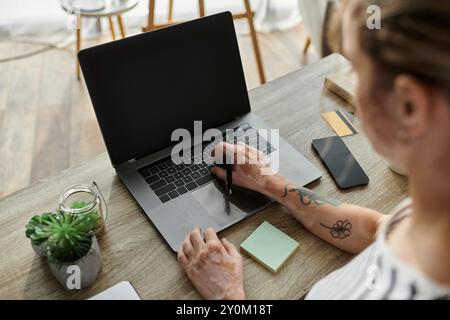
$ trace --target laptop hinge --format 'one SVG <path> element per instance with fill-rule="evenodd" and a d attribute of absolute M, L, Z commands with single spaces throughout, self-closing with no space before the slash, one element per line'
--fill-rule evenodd
<path fill-rule="evenodd" d="M 131 164 L 132 163 L 136 162 L 136 160 L 137 159 L 133 158 L 127 161 L 127 162 Z"/>

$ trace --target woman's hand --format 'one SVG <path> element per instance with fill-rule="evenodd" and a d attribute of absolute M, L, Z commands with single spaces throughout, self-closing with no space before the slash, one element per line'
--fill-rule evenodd
<path fill-rule="evenodd" d="M 232 177 L 233 185 L 259 192 L 267 196 L 275 198 L 278 195 L 274 193 L 274 186 L 280 186 L 280 181 L 284 181 L 284 178 L 273 172 L 263 153 L 247 145 L 239 144 L 236 145 L 220 142 L 213 151 L 213 156 L 217 158 L 220 151 L 220 156 L 225 155 L 230 157 L 233 156 L 234 162 Z M 219 179 L 226 180 L 226 170 L 216 166 L 211 170 Z M 282 193 L 282 190 L 276 192 L 275 193 Z"/>
<path fill-rule="evenodd" d="M 207 299 L 245 299 L 245 295 L 243 285 L 243 268 L 242 257 L 234 246 L 224 238 L 220 241 L 212 228 L 207 228 L 204 233 L 206 238 L 204 241 L 199 228 L 194 228 L 186 237 L 180 246 L 178 253 L 178 260 L 192 282 L 202 296 Z"/>

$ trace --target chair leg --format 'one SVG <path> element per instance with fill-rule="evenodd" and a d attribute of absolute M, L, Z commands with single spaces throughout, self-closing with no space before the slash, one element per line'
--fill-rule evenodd
<path fill-rule="evenodd" d="M 262 84 L 266 83 L 263 65 L 260 53 L 259 46 L 256 33 L 253 22 L 253 12 L 252 12 L 249 0 L 244 0 L 245 8 L 251 36 L 255 55 L 257 65 L 261 83 Z"/>
<path fill-rule="evenodd" d="M 75 56 L 76 62 L 76 71 L 77 79 L 80 80 L 80 67 L 77 55 L 81 48 L 81 16 L 80 16 L 78 17 L 77 17 L 76 34 L 76 52 Z"/>
<path fill-rule="evenodd" d="M 154 21 L 155 7 L 155 0 L 149 0 L 148 5 L 148 9 L 147 24 L 148 25 L 143 28 L 143 32 L 145 32 L 153 30 L 155 25 Z"/>
<path fill-rule="evenodd" d="M 306 54 L 311 44 L 311 40 L 309 36 L 308 36 L 305 42 L 304 49 L 303 48 L 303 53 Z"/>
<path fill-rule="evenodd" d="M 169 0 L 168 18 L 168 23 L 172 23 L 173 19 L 173 8 L 174 0 Z"/>
<path fill-rule="evenodd" d="M 109 26 L 112 38 L 112 40 L 115 40 L 116 39 L 114 27 L 112 17 L 108 17 Z"/>
<path fill-rule="evenodd" d="M 199 15 L 200 17 L 204 17 L 205 15 L 205 9 L 204 0 L 199 0 Z"/>
<path fill-rule="evenodd" d="M 125 31 L 122 18 L 121 15 L 117 15 L 117 17 L 119 28 L 121 35 L 122 38 L 125 38 Z"/>

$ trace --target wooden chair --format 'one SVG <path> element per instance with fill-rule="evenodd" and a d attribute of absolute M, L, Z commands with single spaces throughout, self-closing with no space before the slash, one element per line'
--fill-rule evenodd
<path fill-rule="evenodd" d="M 76 53 L 78 53 L 81 49 L 81 27 L 82 25 L 81 20 L 83 16 L 84 15 L 79 15 L 77 18 L 76 41 Z M 114 14 L 107 16 L 110 31 L 112 40 L 116 40 L 116 34 L 114 26 L 113 18 Z M 116 16 L 120 32 L 121 37 L 125 39 L 125 31 L 123 23 L 122 16 L 118 14 L 114 16 Z M 77 57 L 76 60 L 76 70 L 77 78 L 80 79 L 80 68 L 79 63 Z M 92 14 L 88 16 L 92 18 Z M 98 16 L 98 20 L 99 18 L 103 16 Z"/>
<path fill-rule="evenodd" d="M 236 14 L 233 14 L 233 19 L 247 19 L 248 21 L 249 27 L 257 65 L 261 84 L 265 84 L 265 75 L 258 42 L 253 20 L 254 14 L 251 8 L 249 0 L 243 0 L 245 9 L 245 12 Z M 154 29 L 174 24 L 173 19 L 173 8 L 174 0 L 169 0 L 168 23 L 155 24 L 155 6 L 156 0 L 149 0 L 148 8 L 149 8 L 147 24 L 143 29 L 144 32 L 154 30 Z M 204 0 L 198 0 L 199 8 L 199 16 L 201 17 L 205 16 L 205 5 Z"/>
<path fill-rule="evenodd" d="M 122 14 L 136 7 L 138 0 L 131 0 L 114 3 L 112 0 L 107 1 L 104 9 L 97 11 L 80 11 L 75 8 L 70 0 L 60 0 L 60 4 L 63 10 L 69 14 L 76 16 L 76 52 L 75 57 L 77 78 L 80 79 L 80 66 L 76 55 L 81 49 L 81 34 L 82 19 L 87 18 L 94 18 L 98 19 L 107 17 L 112 38 L 112 40 L 116 40 L 116 33 L 114 28 L 113 17 L 116 16 L 121 37 L 125 38 L 125 31 L 122 18 Z"/>

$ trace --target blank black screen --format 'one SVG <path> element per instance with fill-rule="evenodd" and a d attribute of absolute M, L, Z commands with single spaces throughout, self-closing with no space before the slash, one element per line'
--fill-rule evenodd
<path fill-rule="evenodd" d="M 330 137 L 313 140 L 312 144 L 314 148 L 319 155 L 339 187 L 343 189 L 366 184 L 369 182 L 369 179 L 340 137 L 333 136 Z"/>
<path fill-rule="evenodd" d="M 175 143 L 169 140 L 174 129 L 183 128 L 193 132 L 193 120 L 203 120 L 203 130 L 221 125 L 250 110 L 248 96 L 235 31 L 231 14 L 227 12 L 211 16 L 83 50 L 78 55 L 83 74 L 108 152 L 113 164 L 119 164 L 133 158 L 137 159 Z"/>

